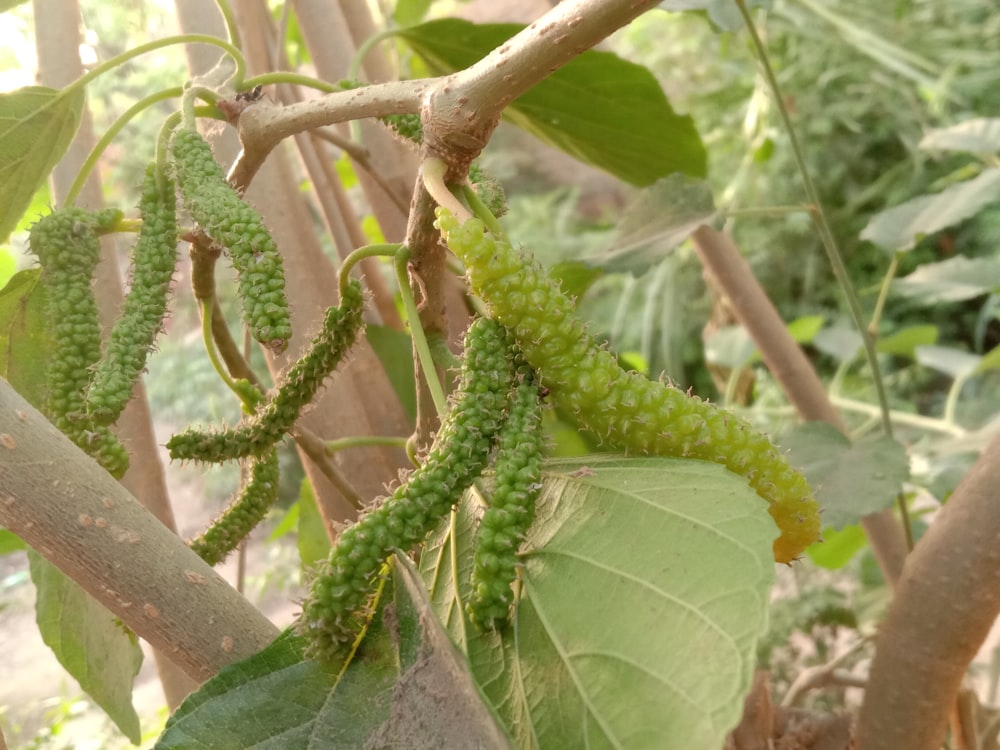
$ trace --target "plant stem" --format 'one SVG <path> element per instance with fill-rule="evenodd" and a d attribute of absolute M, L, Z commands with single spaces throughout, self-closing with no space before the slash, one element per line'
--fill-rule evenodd
<path fill-rule="evenodd" d="M 387 446 L 405 448 L 409 438 L 405 437 L 387 436 L 355 436 L 325 441 L 325 449 L 328 454 L 332 454 L 340 450 L 359 447 Z"/>
<path fill-rule="evenodd" d="M 394 263 L 402 300 L 406 310 L 413 343 L 422 370 L 432 397 L 438 417 L 442 418 L 447 412 L 447 402 L 427 340 L 420 319 L 418 310 L 411 290 L 408 270 L 409 250 L 404 246 L 397 252 Z"/>
<path fill-rule="evenodd" d="M 765 48 L 744 0 L 735 0 L 749 31 L 757 55 L 789 139 L 804 188 L 813 207 L 812 215 L 835 277 L 845 296 L 851 317 L 861 336 L 881 413 L 882 429 L 888 437 L 894 436 L 887 397 L 877 356 L 874 340 L 866 324 L 861 306 L 850 280 L 848 273 L 805 159 L 804 152 L 792 123 L 779 84 L 772 68 Z M 898 504 L 906 537 L 908 549 L 913 550 L 912 530 L 905 501 L 900 493 Z"/>

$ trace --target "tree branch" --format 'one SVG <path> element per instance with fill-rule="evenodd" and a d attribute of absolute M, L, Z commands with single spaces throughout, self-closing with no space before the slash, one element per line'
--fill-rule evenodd
<path fill-rule="evenodd" d="M 258 652 L 278 635 L 277 628 L 114 480 L 17 393 L 6 380 L 0 378 L 0 524 L 24 540 L 123 621 L 132 630 L 174 661 L 193 679 L 201 683 L 227 665 Z"/>
<path fill-rule="evenodd" d="M 1000 484 L 1000 436 L 992 441 L 957 488 L 908 559 L 885 622 L 881 625 L 865 697 L 859 717 L 857 738 L 859 750 L 938 750 L 944 737 L 947 721 L 966 670 L 1000 613 L 1000 504 L 996 501 Z"/>

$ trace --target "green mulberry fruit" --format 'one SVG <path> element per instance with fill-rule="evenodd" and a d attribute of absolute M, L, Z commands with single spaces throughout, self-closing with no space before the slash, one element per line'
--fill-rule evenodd
<path fill-rule="evenodd" d="M 446 514 L 485 467 L 502 418 L 513 376 L 508 337 L 500 325 L 485 319 L 478 319 L 466 335 L 466 354 L 461 379 L 449 412 L 426 459 L 391 496 L 344 531 L 314 580 L 300 616 L 299 629 L 312 643 L 311 653 L 331 662 L 354 642 L 363 625 L 365 610 L 379 570 L 393 549 L 408 550 L 422 540 L 440 518 Z"/>
<path fill-rule="evenodd" d="M 224 560 L 263 519 L 277 498 L 279 483 L 279 468 L 278 453 L 275 448 L 265 457 L 254 460 L 248 480 L 238 496 L 220 517 L 216 519 L 204 533 L 190 542 L 191 549 L 210 565 L 214 566 Z"/>
<path fill-rule="evenodd" d="M 49 328 L 53 339 L 53 350 L 48 370 L 49 384 L 48 412 L 57 427 L 113 475 L 120 478 L 128 467 L 127 453 L 108 428 L 94 424 L 87 414 L 84 395 L 91 379 L 92 369 L 100 358 L 101 344 L 97 305 L 91 287 L 91 280 L 100 256 L 99 233 L 111 229 L 122 217 L 121 212 L 113 209 L 92 212 L 73 207 L 62 209 L 40 219 L 30 230 L 29 242 L 42 267 L 41 281 L 47 287 Z"/>
<path fill-rule="evenodd" d="M 155 164 L 150 164 L 147 169 L 140 205 L 140 214 L 143 221 L 134 250 L 130 289 L 125 298 L 121 315 L 112 329 L 104 358 L 100 361 L 87 394 L 87 407 L 96 422 L 106 425 L 115 422 L 129 400 L 134 384 L 145 367 L 148 355 L 162 326 L 166 311 L 169 288 L 177 258 L 177 231 L 174 184 L 157 170 Z"/>
<path fill-rule="evenodd" d="M 200 227 L 212 240 L 228 250 L 239 277 L 238 289 L 247 323 L 254 338 L 276 353 L 283 352 L 292 336 L 282 260 L 275 243 L 259 215 L 228 183 L 222 169 L 215 161 L 210 147 L 196 131 L 181 128 L 171 138 L 171 150 L 178 184 L 185 204 Z"/>
<path fill-rule="evenodd" d="M 769 511 L 782 533 L 774 543 L 775 561 L 790 562 L 820 537 L 819 507 L 805 478 L 779 453 L 766 436 L 755 430 L 746 420 L 670 386 L 651 381 L 640 374 L 623 370 L 612 353 L 599 346 L 575 315 L 573 303 L 535 261 L 504 242 L 497 242 L 485 234 L 483 222 L 473 219 L 462 224 L 444 209 L 438 209 L 438 225 L 450 248 L 465 264 L 472 289 L 486 301 L 495 317 L 512 331 L 527 361 L 535 368 L 543 385 L 551 390 L 553 401 L 601 439 L 628 452 L 698 458 L 716 462 L 745 477 L 757 493 L 769 503 Z"/>
<path fill-rule="evenodd" d="M 475 545 L 471 597 L 466 606 L 471 621 L 482 631 L 499 629 L 506 624 L 514 597 L 512 586 L 516 576 L 517 550 L 534 517 L 535 502 L 541 488 L 541 474 L 543 437 L 539 389 L 529 371 L 514 389 L 507 417 L 498 435 L 492 491 L 489 495 L 489 506 L 481 519 Z"/>
<path fill-rule="evenodd" d="M 312 401 L 323 382 L 337 366 L 354 344 L 363 325 L 364 300 L 360 285 L 354 280 L 348 286 L 340 305 L 328 309 L 321 331 L 312 341 L 306 354 L 291 367 L 276 392 L 256 409 L 253 416 L 236 428 L 213 432 L 189 430 L 172 437 L 166 444 L 172 459 L 217 462 L 250 456 L 263 456 L 291 430 L 303 407 Z"/>

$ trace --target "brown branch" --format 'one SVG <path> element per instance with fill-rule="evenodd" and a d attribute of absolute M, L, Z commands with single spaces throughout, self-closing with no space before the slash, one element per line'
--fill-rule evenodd
<path fill-rule="evenodd" d="M 943 739 L 948 719 L 968 665 L 977 652 L 1000 612 L 1000 504 L 996 501 L 1000 488 L 1000 436 L 992 441 L 956 489 L 908 560 L 885 622 L 881 625 L 864 701 L 858 722 L 858 750 L 938 750 Z"/>
<path fill-rule="evenodd" d="M 6 380 L 0 379 L 0 525 L 14 532 L 123 621 L 132 630 L 170 658 L 195 680 L 201 683 L 227 665 L 257 653 L 278 635 L 277 628 L 140 504 L 128 492 L 24 400 Z"/>

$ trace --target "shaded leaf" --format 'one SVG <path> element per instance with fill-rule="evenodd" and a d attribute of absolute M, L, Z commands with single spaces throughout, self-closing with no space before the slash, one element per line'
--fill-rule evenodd
<path fill-rule="evenodd" d="M 744 366 L 752 360 L 757 350 L 756 345 L 745 328 L 739 325 L 721 327 L 705 339 L 705 358 L 708 363 L 732 369 Z"/>
<path fill-rule="evenodd" d="M 682 174 L 672 174 L 641 191 L 626 209 L 616 229 L 615 238 L 608 249 L 590 258 L 611 271 L 625 271 L 640 272 L 661 260 L 665 254 L 685 241 L 695 229 L 711 220 L 716 213 L 710 186 L 703 180 L 694 179 Z"/>
<path fill-rule="evenodd" d="M 958 223 L 978 213 L 983 207 L 1000 199 L 1000 169 L 987 169 L 973 179 L 952 185 L 940 193 L 921 196 L 879 213 L 872 217 L 861 233 L 861 238 L 891 251 L 903 251 L 912 249 L 919 240 L 927 235 Z"/>
<path fill-rule="evenodd" d="M 975 118 L 949 127 L 929 129 L 917 146 L 922 149 L 971 152 L 976 153 L 1000 152 L 1000 118 Z"/>
<path fill-rule="evenodd" d="M 78 128 L 84 103 L 84 90 L 78 87 L 59 90 L 32 85 L 0 96 L 0 242 L 5 242 L 30 204 L 33 196 L 66 151 Z"/>
<path fill-rule="evenodd" d="M 469 566 L 478 506 L 474 493 L 468 493 L 451 519 L 428 544 L 420 562 L 434 608 L 455 641 L 467 651 L 473 674 L 521 748 L 584 747 L 718 747 L 738 720 L 753 668 L 757 641 L 764 631 L 774 567 L 770 545 L 777 532 L 762 502 L 741 478 L 714 464 L 688 460 L 591 455 L 583 459 L 548 461 L 536 518 L 522 547 L 523 589 L 514 624 L 502 634 L 476 635 L 464 616 L 462 600 L 468 592 Z"/>
<path fill-rule="evenodd" d="M 900 356 L 915 358 L 917 347 L 936 344 L 939 332 L 937 327 L 932 325 L 917 325 L 905 327 L 886 337 L 879 339 L 876 343 L 876 347 L 879 352 Z"/>
<path fill-rule="evenodd" d="M 330 538 L 326 530 L 325 523 L 319 511 L 311 483 L 306 476 L 302 482 L 298 504 L 299 506 L 297 544 L 303 570 L 308 570 L 328 556 L 331 546 Z"/>
<path fill-rule="evenodd" d="M 917 362 L 922 365 L 947 374 L 954 378 L 966 377 L 977 371 L 983 358 L 978 355 L 972 354 L 963 350 L 941 346 L 917 346 L 915 352 Z"/>
<path fill-rule="evenodd" d="M 43 411 L 47 409 L 48 391 L 48 364 L 53 344 L 47 328 L 47 288 L 39 281 L 40 269 L 27 269 L 16 274 L 0 292 L 0 374 L 34 406 Z"/>
<path fill-rule="evenodd" d="M 134 635 L 126 631 L 111 613 L 56 568 L 34 551 L 28 550 L 31 576 L 37 591 L 36 614 L 40 634 L 67 672 L 79 682 L 81 687 L 107 714 L 121 731 L 136 745 L 141 737 L 139 718 L 131 702 L 133 681 L 142 664 L 143 654 Z"/>
<path fill-rule="evenodd" d="M 832 326 L 819 331 L 814 337 L 812 343 L 821 351 L 835 358 L 839 361 L 845 361 L 855 358 L 863 347 L 863 340 L 858 331 L 852 328 L 837 326 Z"/>
<path fill-rule="evenodd" d="M 465 665 L 431 613 L 418 576 L 406 558 L 393 558 L 393 575 L 383 590 L 376 616 L 361 649 L 341 676 L 304 657 L 304 640 L 289 629 L 259 654 L 226 668 L 185 701 L 170 720 L 155 750 L 201 747 L 265 750 L 351 750 L 364 747 L 402 747 L 423 750 L 457 747 L 479 747 L 489 750 L 510 747 L 478 694 Z"/>
<path fill-rule="evenodd" d="M 976 368 L 976 373 L 982 373 L 991 370 L 1000 369 L 1000 347 L 999 345 L 983 356 Z"/>
<path fill-rule="evenodd" d="M 567 63 L 512 102 L 503 113 L 507 119 L 547 143 L 635 185 L 646 185 L 675 172 L 701 177 L 706 174 L 706 151 L 690 117 L 675 114 L 655 77 L 644 67 L 624 60 L 611 53 L 588 50 Z M 435 76 L 466 69 L 521 30 L 523 26 L 510 24 L 478 25 L 456 19 L 441 19 L 400 30 L 399 35 L 420 55 Z"/>
<path fill-rule="evenodd" d="M 0 529 L 0 556 L 10 554 L 14 552 L 26 550 L 28 546 L 18 536 L 5 529 Z"/>
<path fill-rule="evenodd" d="M 391 385 L 409 419 L 413 421 L 416 415 L 416 394 L 412 356 L 412 345 L 410 335 L 386 326 L 368 325 L 365 330 L 368 341 L 385 370 Z"/>
<path fill-rule="evenodd" d="M 909 478 L 909 461 L 904 447 L 894 440 L 884 437 L 852 443 L 834 427 L 822 422 L 812 422 L 797 426 L 781 435 L 781 444 L 788 450 L 790 462 L 802 471 L 815 491 L 823 512 L 824 526 L 840 529 L 847 525 L 854 524 L 863 516 L 883 510 L 891 505 L 904 482 Z"/>
<path fill-rule="evenodd" d="M 940 262 L 923 264 L 911 274 L 893 283 L 893 291 L 906 297 L 917 298 L 928 304 L 963 301 L 1000 289 L 1000 258 L 994 257 L 970 258 L 958 256 Z"/>
<path fill-rule="evenodd" d="M 675 12 L 680 11 L 704 10 L 715 25 L 722 31 L 736 31 L 744 27 L 744 22 L 736 4 L 730 0 L 665 0 L 657 6 L 663 10 Z M 750 10 L 757 7 L 768 9 L 773 5 L 772 0 L 747 0 L 746 5 Z"/>

